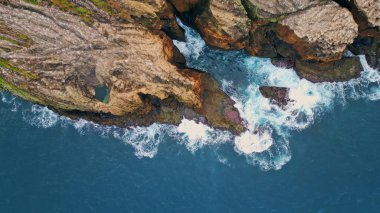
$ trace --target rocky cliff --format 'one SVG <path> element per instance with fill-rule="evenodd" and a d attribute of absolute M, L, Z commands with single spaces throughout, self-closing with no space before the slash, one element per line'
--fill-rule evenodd
<path fill-rule="evenodd" d="M 5 89 L 25 99 L 44 105 L 73 118 L 82 117 L 102 123 L 122 126 L 137 125 L 148 125 L 154 122 L 171 123 L 178 124 L 183 116 L 207 123 L 217 128 L 228 129 L 236 133 L 244 130 L 243 123 L 232 101 L 220 90 L 218 84 L 211 76 L 199 71 L 187 68 L 184 58 L 173 44 L 172 39 L 185 40 L 184 31 L 176 21 L 176 16 L 198 30 L 206 42 L 213 47 L 228 50 L 244 49 L 254 56 L 272 58 L 274 63 L 283 66 L 282 61 L 286 62 L 286 68 L 294 67 L 301 78 L 305 78 L 313 82 L 330 81 L 345 81 L 359 76 L 362 69 L 358 58 L 344 58 L 344 54 L 348 49 L 356 54 L 365 54 L 372 67 L 380 67 L 379 1 L 343 0 L 299 0 L 295 1 L 263 0 L 97 0 L 0 0 L 0 86 Z"/>
<path fill-rule="evenodd" d="M 160 29 L 167 23 L 167 19 L 161 22 L 160 13 L 166 10 L 164 1 L 129 2 L 113 11 L 112 5 L 97 5 L 91 1 L 81 1 L 79 5 L 68 1 L 43 1 L 32 4 L 21 1 L 7 1 L 0 4 L 0 83 L 1 87 L 23 98 L 49 107 L 71 117 L 83 117 L 103 123 L 123 126 L 134 125 L 148 125 L 154 122 L 169 123 L 179 123 L 183 116 L 200 120 L 218 128 L 228 129 L 234 132 L 243 131 L 241 120 L 230 99 L 220 90 L 216 81 L 203 72 L 186 68 L 183 57 L 173 44 L 171 39 Z M 108 95 L 99 100 L 96 93 L 97 89 L 103 89 Z M 210 102 L 208 96 L 215 96 L 214 102 Z M 102 7 L 109 8 L 110 12 Z M 113 3 L 108 1 L 103 4 Z"/>

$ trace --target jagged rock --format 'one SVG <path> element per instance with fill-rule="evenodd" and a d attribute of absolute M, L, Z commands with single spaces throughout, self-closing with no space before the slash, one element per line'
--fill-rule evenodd
<path fill-rule="evenodd" d="M 116 20 L 99 22 L 95 17 L 89 24 L 79 16 L 53 8 L 37 6 L 17 1 L 9 1 L 8 5 L 0 4 L 0 34 L 4 39 L 0 39 L 0 83 L 1 87 L 23 98 L 51 108 L 70 117 L 83 117 L 100 123 L 123 126 L 136 125 L 148 125 L 155 122 L 179 124 L 183 116 L 196 119 L 204 117 L 207 123 L 217 128 L 228 129 L 236 133 L 244 130 L 241 120 L 232 100 L 219 89 L 218 84 L 211 76 L 202 72 L 185 68 L 183 59 L 171 40 L 162 32 L 139 25 L 145 19 L 140 16 L 132 18 L 130 23 L 120 22 Z M 104 102 L 97 100 L 95 89 L 100 86 L 109 89 L 108 99 Z"/>
<path fill-rule="evenodd" d="M 177 11 L 181 13 L 186 12 L 187 12 L 192 9 L 196 7 L 196 6 L 203 5 L 207 3 L 207 0 L 169 0 L 175 7 Z"/>
<path fill-rule="evenodd" d="M 308 60 L 312 60 L 324 62 L 339 60 L 342 56 L 347 46 L 352 43 L 354 39 L 358 34 L 358 26 L 355 22 L 350 12 L 345 8 L 340 7 L 336 2 L 330 2 L 329 3 L 313 6 L 302 11 L 291 14 L 286 17 L 279 22 L 278 31 L 278 35 L 285 41 L 292 44 L 302 58 Z"/>
<path fill-rule="evenodd" d="M 296 12 L 300 10 L 302 10 L 312 5 L 315 5 L 321 2 L 320 0 L 289 0 L 285 1 L 277 0 L 243 0 L 247 6 L 245 7 L 248 8 L 249 12 L 253 17 L 258 18 L 270 18 L 277 17 L 282 15 Z"/>
<path fill-rule="evenodd" d="M 240 49 L 244 48 L 248 39 L 248 35 L 250 26 L 250 21 L 244 8 L 240 0 L 211 0 L 209 7 L 200 14 L 195 17 L 195 23 L 205 41 L 210 45 L 224 49 Z"/>
<path fill-rule="evenodd" d="M 375 5 L 380 3 L 377 1 L 357 1 L 358 3 L 351 1 L 348 3 L 348 7 L 353 15 L 354 19 L 359 26 L 359 36 L 355 39 L 353 44 L 348 47 L 350 51 L 357 55 L 365 55 L 368 63 L 371 67 L 376 69 L 380 69 L 380 33 L 379 28 L 369 22 L 369 18 L 366 15 L 366 13 L 359 8 L 359 3 L 367 9 L 370 10 L 374 10 L 368 14 L 372 14 L 372 19 L 376 19 L 375 17 L 379 15 L 376 11 L 378 11 L 378 6 Z M 369 5 L 371 5 L 372 9 L 368 8 Z"/>
<path fill-rule="evenodd" d="M 271 100 L 274 103 L 280 106 L 284 106 L 287 105 L 290 100 L 289 95 L 289 88 L 279 87 L 265 86 L 261 86 L 259 89 L 262 95 L 267 98 Z"/>
<path fill-rule="evenodd" d="M 320 63 L 313 61 L 297 60 L 294 68 L 299 76 L 308 80 L 314 83 L 321 82 L 334 82 L 347 81 L 351 79 L 358 78 L 363 70 L 363 68 L 358 57 L 354 57 L 350 58 L 344 58 L 340 60 L 331 62 L 324 62 Z"/>
<path fill-rule="evenodd" d="M 361 13 L 366 17 L 371 26 L 376 27 L 380 27 L 380 1 L 378 0 L 352 0 Z"/>
<path fill-rule="evenodd" d="M 276 31 L 277 29 L 277 24 L 259 20 L 254 22 L 252 27 L 250 31 L 250 36 L 248 45 L 246 46 L 246 50 L 251 54 L 255 56 L 269 58 L 279 57 L 294 58 L 297 56 L 297 53 L 291 45 L 285 42 L 279 38 Z"/>
<path fill-rule="evenodd" d="M 353 44 L 349 46 L 350 51 L 351 51 L 355 54 L 359 55 L 361 54 L 365 54 L 368 63 L 370 67 L 380 70 L 380 37 L 358 37 L 354 42 Z"/>

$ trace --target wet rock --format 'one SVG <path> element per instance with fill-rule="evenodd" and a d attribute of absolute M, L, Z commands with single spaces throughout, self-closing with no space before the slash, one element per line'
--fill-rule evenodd
<path fill-rule="evenodd" d="M 335 82 L 348 81 L 348 80 L 360 77 L 360 74 L 363 70 L 363 68 L 358 57 L 353 57 L 351 58 L 344 58 L 340 60 L 336 61 L 328 62 L 317 62 L 313 61 L 297 60 L 294 68 L 299 76 L 308 80 L 314 83 L 323 82 Z"/>
<path fill-rule="evenodd" d="M 356 38 L 353 44 L 349 46 L 350 51 L 354 52 L 353 53 L 358 55 L 365 54 L 368 63 L 370 67 L 380 70 L 380 38 L 378 37 L 360 37 Z"/>
<path fill-rule="evenodd" d="M 347 7 L 348 7 L 352 14 L 356 22 L 359 26 L 359 36 L 355 39 L 353 44 L 349 45 L 348 48 L 351 52 L 357 55 L 365 55 L 368 63 L 371 67 L 376 69 L 380 69 L 380 59 L 379 61 L 380 53 L 380 32 L 378 26 L 374 25 L 374 22 L 370 23 L 369 17 L 366 16 L 372 13 L 372 20 L 376 19 L 377 14 L 376 10 L 378 10 L 377 6 L 376 6 L 374 1 L 366 1 L 368 5 L 366 6 L 363 4 L 366 2 L 360 1 L 350 1 Z M 363 9 L 370 10 L 370 8 L 366 8 L 370 5 L 375 11 L 366 14 L 366 13 L 362 11 Z M 361 9 L 359 7 L 360 3 L 361 5 L 366 7 Z"/>
<path fill-rule="evenodd" d="M 290 69 L 294 67 L 295 65 L 295 60 L 291 58 L 272 58 L 271 61 L 272 64 L 277 67 L 281 68 Z"/>
<path fill-rule="evenodd" d="M 280 87 L 262 86 L 259 89 L 262 95 L 267 98 L 271 100 L 274 103 L 280 106 L 284 106 L 287 105 L 290 100 L 289 97 L 289 88 Z"/>

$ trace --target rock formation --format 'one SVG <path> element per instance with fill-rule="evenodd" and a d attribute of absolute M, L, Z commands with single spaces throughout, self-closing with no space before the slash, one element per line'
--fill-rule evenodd
<path fill-rule="evenodd" d="M 297 60 L 294 68 L 299 76 L 308 80 L 315 83 L 320 82 L 332 82 L 347 81 L 359 77 L 361 72 L 363 68 L 358 57 L 352 57 L 348 58 L 344 58 L 340 60 L 328 62 L 319 62 L 303 60 Z"/>
<path fill-rule="evenodd" d="M 282 15 L 293 13 L 304 9 L 312 5 L 315 5 L 323 1 L 318 0 L 289 0 L 285 1 L 277 0 L 244 0 L 245 4 L 246 4 L 250 14 L 254 14 L 253 16 L 257 18 L 271 18 L 278 17 Z"/>
<path fill-rule="evenodd" d="M 286 105 L 287 105 L 290 100 L 289 95 L 289 88 L 279 87 L 263 86 L 259 88 L 260 91 L 263 96 L 271 100 L 271 102 L 278 105 L 282 107 Z"/>
<path fill-rule="evenodd" d="M 214 46 L 225 49 L 241 49 L 245 47 L 245 44 L 248 38 L 248 33 L 250 25 L 250 21 L 244 8 L 240 0 L 212 0 L 210 4 L 208 9 L 206 9 L 195 18 L 195 24 L 203 37 L 208 44 Z"/>
<path fill-rule="evenodd" d="M 380 1 L 378 0 L 352 0 L 361 13 L 365 16 L 372 27 L 380 27 Z"/>
<path fill-rule="evenodd" d="M 300 12 L 289 15 L 279 22 L 279 36 L 285 41 L 293 45 L 297 52 L 303 59 L 327 62 L 330 61 L 339 60 L 342 56 L 347 46 L 352 43 L 354 39 L 358 34 L 358 27 L 351 14 L 347 9 L 341 7 L 333 2 L 328 4 L 316 5 Z"/>
<path fill-rule="evenodd" d="M 154 122 L 179 124 L 183 116 L 195 119 L 201 119 L 214 127 L 228 129 L 237 133 L 243 130 L 242 122 L 231 100 L 219 89 L 216 81 L 210 76 L 202 72 L 185 68 L 183 59 L 169 37 L 160 30 L 163 24 L 155 15 L 160 11 L 152 9 L 164 5 L 156 3 L 161 1 L 146 1 L 147 3 L 137 2 L 118 9 L 126 12 L 116 16 L 90 9 L 97 6 L 88 1 L 82 1 L 80 5 L 55 5 L 54 0 L 51 6 L 42 6 L 29 4 L 22 1 L 9 1 L 0 5 L 0 86 L 21 97 L 39 104 L 48 106 L 61 113 L 73 117 L 83 117 L 103 123 L 123 126 L 134 125 L 148 125 Z M 109 98 L 103 102 L 96 99 L 95 88 L 100 86 L 109 89 Z M 214 102 L 210 102 L 208 96 L 214 96 Z"/>
<path fill-rule="evenodd" d="M 355 40 L 353 44 L 348 47 L 350 51 L 358 55 L 365 54 L 368 62 L 371 67 L 378 69 L 380 69 L 380 33 L 378 23 L 380 16 L 380 1 L 365 1 L 358 0 L 354 1 L 350 1 L 348 4 L 348 7 L 352 13 L 356 22 L 358 23 L 359 27 L 359 36 Z"/>
<path fill-rule="evenodd" d="M 345 81 L 359 76 L 362 69 L 358 57 L 344 58 L 343 53 L 348 49 L 355 54 L 365 54 L 371 67 L 380 68 L 379 0 L 291 0 L 287 1 L 271 0 L 84 0 L 0 0 L 0 87 L 28 100 L 47 106 L 62 114 L 75 118 L 82 117 L 101 123 L 123 126 L 136 125 L 148 125 L 155 122 L 178 124 L 183 116 L 205 122 L 217 128 L 228 129 L 236 133 L 244 130 L 243 122 L 232 101 L 220 90 L 217 82 L 209 75 L 203 72 L 187 68 L 185 60 L 171 39 L 185 40 L 184 31 L 175 20 L 177 16 L 198 30 L 208 45 L 226 50 L 245 49 L 254 56 L 272 58 L 272 64 L 286 68 L 294 67 L 300 77 L 313 82 L 332 81 Z M 282 105 L 287 100 L 283 88 L 261 88 L 262 93 Z"/>

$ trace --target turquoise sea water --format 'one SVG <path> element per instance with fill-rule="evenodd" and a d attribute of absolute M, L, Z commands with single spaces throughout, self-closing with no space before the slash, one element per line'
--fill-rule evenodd
<path fill-rule="evenodd" d="M 241 114 L 248 122 L 249 131 L 237 137 L 185 119 L 179 126 L 155 124 L 149 127 L 138 127 L 127 129 L 100 126 L 83 120 L 73 121 L 55 114 L 46 108 L 22 101 L 6 93 L 0 93 L 0 212 L 308 212 L 380 212 L 380 99 L 380 73 L 367 67 L 363 57 L 362 61 L 365 68 L 361 78 L 343 83 L 333 83 L 315 84 L 299 79 L 293 70 L 274 68 L 268 60 L 251 57 L 240 51 L 226 52 L 209 49 L 194 30 L 187 28 L 187 43 L 175 42 L 186 57 L 189 66 L 210 72 L 220 81 L 225 91 L 235 99 Z M 294 101 L 284 109 L 280 109 L 261 96 L 258 90 L 259 85 L 285 86 L 290 88 L 290 96 Z"/>

